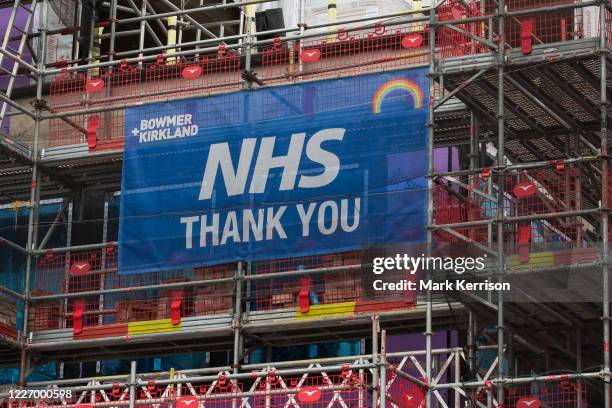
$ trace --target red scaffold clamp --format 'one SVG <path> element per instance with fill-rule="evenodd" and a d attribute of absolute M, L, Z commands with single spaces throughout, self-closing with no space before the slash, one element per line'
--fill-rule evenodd
<path fill-rule="evenodd" d="M 84 310 L 84 300 L 76 300 L 73 305 L 73 333 L 78 334 L 82 333 L 83 327 L 82 317 Z"/>
<path fill-rule="evenodd" d="M 300 289 L 298 295 L 298 300 L 299 308 L 301 313 L 308 313 L 310 306 L 310 298 L 311 278 L 300 278 Z"/>
<path fill-rule="evenodd" d="M 172 299 L 170 307 L 171 317 L 171 321 L 172 325 L 177 325 L 181 323 L 181 306 L 182 302 L 181 297 L 181 291 L 173 291 L 172 295 Z"/>

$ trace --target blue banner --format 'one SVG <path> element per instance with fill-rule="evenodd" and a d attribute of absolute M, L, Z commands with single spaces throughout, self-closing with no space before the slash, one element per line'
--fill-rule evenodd
<path fill-rule="evenodd" d="M 427 143 L 428 85 L 426 68 L 258 89 L 208 97 L 147 105 L 127 110 L 119 238 L 119 269 L 122 274 L 185 268 L 242 260 L 261 260 L 347 251 L 375 244 L 422 241 L 425 237 L 427 184 L 425 177 L 428 165 Z"/>

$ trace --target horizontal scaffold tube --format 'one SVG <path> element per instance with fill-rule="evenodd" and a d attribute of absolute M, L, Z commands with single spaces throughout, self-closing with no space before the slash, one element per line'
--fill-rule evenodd
<path fill-rule="evenodd" d="M 603 374 L 603 371 L 596 371 L 598 372 L 578 373 L 573 373 L 526 377 L 508 378 L 495 378 L 490 380 L 482 381 L 460 382 L 432 385 L 431 389 L 448 389 L 461 387 L 462 388 L 473 388 L 493 386 L 500 384 L 508 385 L 515 384 L 522 384 L 536 382 L 553 382 L 585 379 L 602 378 Z"/>
<path fill-rule="evenodd" d="M 71 72 L 86 71 L 90 69 L 114 66 L 124 63 L 136 63 L 157 60 L 158 54 L 129 58 L 121 58 L 131 55 L 137 55 L 144 52 L 155 53 L 172 49 L 191 47 L 198 47 L 206 45 L 215 45 L 214 47 L 204 48 L 197 48 L 190 50 L 176 52 L 172 56 L 188 56 L 216 51 L 219 43 L 237 40 L 245 39 L 248 35 L 242 34 L 219 38 L 194 41 L 174 45 L 154 47 L 142 50 L 128 51 L 115 54 L 116 60 L 97 63 L 66 67 L 67 68 L 45 70 L 42 75 L 51 75 L 67 71 Z M 424 14 L 430 10 L 425 8 L 420 10 L 408 10 L 396 13 L 379 16 L 375 18 L 356 18 L 339 21 L 335 21 L 333 25 L 347 24 L 370 21 L 373 26 L 378 23 L 383 26 L 393 26 L 403 23 L 399 21 L 383 21 L 390 19 L 416 14 Z M 300 33 L 300 27 L 290 28 L 258 32 L 256 36 L 269 36 L 277 34 Z M 322 36 L 321 32 L 297 34 L 291 36 L 277 37 L 281 40 L 294 40 L 312 38 Z M 274 44 L 275 38 L 270 39 L 260 40 L 251 42 L 250 46 Z M 404 21 L 408 23 L 428 22 L 428 17 L 419 17 Z M 245 44 L 226 44 L 225 49 L 237 49 L 244 48 Z M 311 30 L 328 27 L 332 23 L 326 23 L 309 26 Z M 238 3 L 227 3 L 234 5 Z"/>
<path fill-rule="evenodd" d="M 551 219 L 580 216 L 594 214 L 598 214 L 601 210 L 601 208 L 595 208 L 591 209 L 559 212 L 555 213 L 539 214 L 534 214 L 522 216 L 506 217 L 500 218 L 498 219 L 492 218 L 484 220 L 461 222 L 449 224 L 437 224 L 431 225 L 427 228 L 435 230 L 445 228 L 456 228 L 478 226 L 482 226 L 504 222 L 504 223 L 508 223 L 546 219 Z"/>
<path fill-rule="evenodd" d="M 294 368 L 299 370 L 299 366 L 309 366 L 313 364 L 318 364 L 322 365 L 334 363 L 348 363 L 360 360 L 368 360 L 372 358 L 372 354 L 358 355 L 300 360 L 250 364 L 241 365 L 240 369 L 244 371 L 265 370 L 278 372 L 277 370 L 281 368 Z M 173 371 L 174 376 L 180 375 L 188 377 L 194 374 L 205 374 L 225 372 L 231 370 L 232 366 L 221 366 L 219 367 L 208 367 Z M 41 387 L 53 385 L 61 386 L 64 385 L 73 385 L 87 383 L 93 379 L 87 378 L 75 378 L 71 379 L 46 381 L 27 382 L 27 386 L 34 387 Z M 415 356 L 421 356 L 426 354 L 426 350 L 413 350 L 387 353 L 387 358 L 399 358 Z M 95 380 L 101 382 L 109 381 L 115 382 L 119 381 L 127 382 L 129 374 L 95 377 Z M 432 355 L 449 354 L 464 351 L 463 347 L 455 347 L 451 348 L 444 348 L 434 349 L 431 351 Z M 139 378 L 152 378 L 159 379 L 159 377 L 170 376 L 171 371 L 155 372 L 138 374 Z M 496 345 L 484 345 L 476 347 L 479 350 L 491 350 L 496 349 Z"/>
<path fill-rule="evenodd" d="M 506 166 L 504 170 L 504 174 L 519 172 L 525 170 L 545 168 L 560 164 L 569 165 L 590 162 L 602 159 L 600 156 L 584 156 L 572 158 L 555 160 L 553 162 L 549 161 L 538 161 L 526 163 L 519 163 Z M 494 176 L 497 170 L 493 167 L 485 167 L 483 168 L 470 169 L 444 172 L 437 172 L 428 176 L 432 178 L 441 178 L 451 176 L 458 176 L 479 175 L 486 171 L 490 172 Z"/>
<path fill-rule="evenodd" d="M 32 302 L 48 300 L 71 298 L 80 298 L 90 296 L 94 296 L 106 294 L 130 293 L 155 289 L 175 289 L 187 287 L 196 287 L 205 286 L 213 284 L 230 282 L 234 281 L 234 277 L 206 280 L 198 280 L 183 282 L 177 282 L 161 284 L 156 284 L 141 286 L 136 286 L 108 289 L 85 291 L 71 293 L 39 296 L 31 296 L 30 299 Z M 101 271 L 96 271 L 89 275 L 101 273 Z M 93 311 L 91 312 L 99 313 L 99 311 Z"/>
<path fill-rule="evenodd" d="M 194 395 L 201 401 L 220 400 L 228 400 L 258 396 L 266 396 L 296 394 L 299 392 L 299 388 L 283 388 L 279 389 L 265 389 L 258 391 L 240 391 L 218 392 L 207 394 L 198 394 Z M 160 404 L 168 404 L 176 402 L 177 396 L 173 395 L 154 398 L 136 398 L 134 406 L 145 406 Z M 322 391 L 334 391 L 365 390 L 371 389 L 371 385 L 364 384 L 360 386 L 342 385 L 330 385 L 317 387 Z M 131 405 L 129 400 L 125 399 L 116 401 L 99 401 L 95 402 L 95 407 L 123 407 Z M 84 404 L 80 403 L 67 404 L 59 403 L 57 405 L 49 404 L 45 404 L 45 407 L 50 408 L 58 407 L 59 408 L 77 408 Z M 137 387 L 146 387 L 147 383 L 138 383 Z M 187 379 L 177 380 L 177 383 L 183 382 Z M 187 380 L 192 381 L 192 379 Z"/>
<path fill-rule="evenodd" d="M 252 380 L 265 377 L 272 371 L 278 376 L 313 374 L 335 372 L 339 372 L 347 370 L 356 370 L 376 368 L 377 366 L 372 363 L 364 363 L 360 364 L 353 364 L 287 369 L 244 372 L 236 374 L 230 373 L 223 373 L 228 380 Z M 156 385 L 165 385 L 185 383 L 198 383 L 218 380 L 219 376 L 218 375 L 207 375 L 177 378 L 167 379 L 155 379 L 150 382 Z M 127 381 L 93 385 L 75 386 L 62 387 L 77 392 L 97 390 L 106 390 L 115 387 L 122 387 L 129 386 L 126 375 L 122 377 Z M 26 384 L 30 387 L 38 387 L 50 385 L 58 385 L 57 382 L 34 382 Z M 7 393 L 1 393 L 0 398 L 8 396 Z"/>

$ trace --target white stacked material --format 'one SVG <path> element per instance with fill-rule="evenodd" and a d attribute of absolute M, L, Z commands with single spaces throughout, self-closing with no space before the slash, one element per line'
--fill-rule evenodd
<path fill-rule="evenodd" d="M 61 61 L 68 61 L 72 59 L 72 47 L 74 39 L 73 34 L 56 34 L 47 36 L 47 48 L 46 63 L 55 63 Z M 47 18 L 47 30 L 56 30 L 65 29 L 68 27 L 57 13 L 55 8 L 49 6 Z M 36 8 L 33 24 L 33 31 L 38 31 L 42 23 L 42 2 Z M 60 8 L 64 18 L 74 18 L 74 15 L 68 16 L 68 9 L 67 6 Z M 40 36 L 33 39 L 34 44 L 33 49 L 38 51 L 39 47 Z M 71 3 L 68 1 L 64 1 L 60 3 Z"/>
<path fill-rule="evenodd" d="M 583 38 L 591 38 L 599 36 L 600 16 L 600 11 L 599 6 L 591 6 L 575 10 L 576 27 L 576 32 L 582 32 Z"/>
<path fill-rule="evenodd" d="M 430 0 L 336 0 L 336 21 L 340 22 L 344 20 L 359 18 L 375 18 L 379 16 L 426 7 Z M 328 23 L 329 19 L 328 8 L 329 4 L 329 0 L 280 0 L 261 4 L 256 7 L 256 11 L 261 11 L 274 8 L 282 8 L 285 26 L 287 28 L 293 28 L 297 27 L 300 21 L 300 8 L 303 3 L 304 7 L 304 21 L 309 26 Z M 358 23 L 349 25 L 342 24 L 342 28 L 348 29 L 358 27 L 364 23 Z M 317 31 L 325 32 L 326 28 Z"/>

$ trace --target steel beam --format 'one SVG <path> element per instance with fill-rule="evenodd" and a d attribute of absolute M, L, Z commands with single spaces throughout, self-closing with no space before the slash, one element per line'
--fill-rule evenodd
<path fill-rule="evenodd" d="M 447 101 L 453 97 L 471 83 L 472 83 L 477 79 L 483 74 L 489 70 L 487 69 L 482 69 L 472 76 L 465 81 L 460 84 L 451 91 L 452 92 L 447 93 L 441 98 L 437 100 L 434 106 L 434 110 L 438 108 Z"/>

